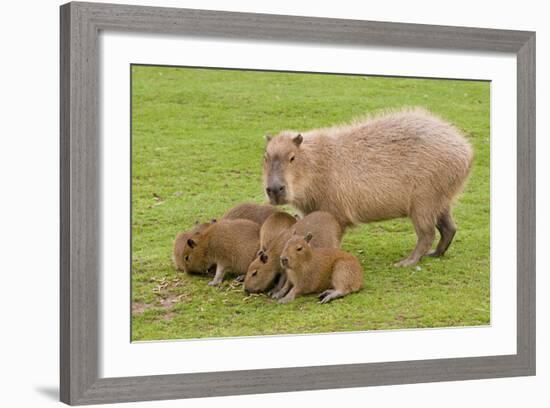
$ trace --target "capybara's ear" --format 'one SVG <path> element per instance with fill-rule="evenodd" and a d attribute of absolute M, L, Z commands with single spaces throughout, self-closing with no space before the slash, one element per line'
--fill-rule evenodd
<path fill-rule="evenodd" d="M 267 264 L 268 256 L 268 255 L 264 253 L 263 252 L 260 256 L 260 258 L 261 262 L 265 264 L 266 262 Z"/>
<path fill-rule="evenodd" d="M 217 222 L 217 219 L 212 219 L 211 222 L 211 224 L 213 224 Z"/>
<path fill-rule="evenodd" d="M 194 248 L 196 246 L 196 242 L 192 239 L 190 238 L 187 240 L 187 244 L 190 246 L 188 247 Z"/>
<path fill-rule="evenodd" d="M 301 134 L 299 134 L 293 138 L 293 141 L 296 146 L 300 146 L 303 140 L 303 138 Z"/>
<path fill-rule="evenodd" d="M 293 231 L 292 235 L 297 235 L 297 233 L 296 229 L 293 229 Z"/>
<path fill-rule="evenodd" d="M 309 232 L 305 235 L 304 240 L 309 243 L 313 237 L 313 236 L 311 232 Z"/>
<path fill-rule="evenodd" d="M 266 143 L 269 143 L 271 141 L 273 136 L 270 134 L 265 134 L 265 137 L 264 135 Z"/>
<path fill-rule="evenodd" d="M 263 249 L 260 249 L 257 254 L 258 258 L 259 257 L 264 253 Z"/>

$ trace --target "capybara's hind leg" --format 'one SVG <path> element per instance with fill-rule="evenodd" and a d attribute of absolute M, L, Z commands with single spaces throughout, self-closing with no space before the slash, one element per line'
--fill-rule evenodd
<path fill-rule="evenodd" d="M 331 280 L 332 287 L 319 295 L 320 303 L 327 303 L 333 300 L 347 295 L 350 293 L 360 290 L 363 284 L 363 273 L 360 265 L 357 259 L 353 258 L 354 259 L 341 260 L 337 261 L 333 269 Z"/>
<path fill-rule="evenodd" d="M 403 267 L 414 265 L 419 262 L 422 257 L 427 254 L 431 247 L 435 238 L 435 224 L 430 216 L 420 216 L 414 213 L 411 217 L 417 236 L 417 243 L 415 248 L 411 254 L 406 258 L 394 264 L 394 266 Z"/>
<path fill-rule="evenodd" d="M 334 289 L 330 289 L 325 291 L 319 295 L 320 303 L 322 304 L 330 302 L 330 301 L 344 296 L 346 294 L 342 292 Z"/>
<path fill-rule="evenodd" d="M 456 233 L 457 228 L 454 222 L 449 208 L 439 216 L 436 226 L 441 236 L 436 249 L 428 253 L 429 256 L 438 257 L 443 255 L 449 247 Z"/>

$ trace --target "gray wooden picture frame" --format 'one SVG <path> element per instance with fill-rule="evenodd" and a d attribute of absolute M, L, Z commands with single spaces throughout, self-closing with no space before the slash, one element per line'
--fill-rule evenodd
<path fill-rule="evenodd" d="M 61 6 L 60 123 L 60 214 L 61 218 L 60 273 L 60 400 L 69 404 L 106 403 L 307 390 L 534 375 L 535 371 L 535 33 L 531 32 L 303 17 L 89 3 L 71 3 Z M 99 208 L 100 187 L 99 168 L 100 161 L 98 113 L 99 109 L 99 61 L 98 36 L 101 30 L 274 41 L 299 42 L 360 46 L 371 45 L 515 53 L 517 58 L 517 353 L 513 355 L 272 369 L 100 379 L 98 363 L 100 237 Z"/>

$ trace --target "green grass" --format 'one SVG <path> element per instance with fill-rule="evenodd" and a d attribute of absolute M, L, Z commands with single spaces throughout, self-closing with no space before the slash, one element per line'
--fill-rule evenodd
<path fill-rule="evenodd" d="M 489 189 L 489 168 L 490 84 L 484 82 L 195 69 L 133 66 L 132 209 L 132 295 L 134 304 L 132 340 L 176 339 L 277 334 L 482 325 L 490 324 Z M 196 219 L 207 220 L 221 215 L 230 207 L 245 201 L 263 202 L 261 166 L 265 134 L 287 128 L 302 130 L 340 123 L 375 110 L 419 105 L 429 109 L 461 128 L 474 146 L 476 158 L 470 179 L 453 212 L 459 229 L 450 251 L 441 259 L 423 259 L 418 267 L 394 268 L 392 263 L 408 255 L 417 240 L 409 220 L 403 219 L 363 225 L 347 232 L 342 247 L 359 257 L 364 270 L 365 284 L 363 291 L 325 305 L 319 305 L 313 296 L 301 297 L 287 305 L 280 305 L 265 295 L 246 297 L 240 285 L 228 280 L 218 289 L 206 285 L 209 278 L 187 276 L 174 270 L 171 261 L 172 242 L 177 232 L 191 227 Z"/>

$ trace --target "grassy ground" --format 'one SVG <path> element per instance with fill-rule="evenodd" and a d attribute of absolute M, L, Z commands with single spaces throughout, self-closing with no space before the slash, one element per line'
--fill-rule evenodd
<path fill-rule="evenodd" d="M 132 289 L 133 305 L 132 340 L 171 339 L 410 328 L 485 325 L 490 323 L 489 234 L 489 134 L 490 84 L 482 82 L 297 74 L 133 66 Z M 414 105 L 423 106 L 442 116 L 462 129 L 474 146 L 476 157 L 471 177 L 453 212 L 460 231 L 443 259 L 424 259 L 418 267 L 394 268 L 391 263 L 409 254 L 417 240 L 408 219 L 362 225 L 344 237 L 343 248 L 358 256 L 364 269 L 365 286 L 362 291 L 327 305 L 319 305 L 313 296 L 301 297 L 287 305 L 280 305 L 266 296 L 246 297 L 240 285 L 228 280 L 218 289 L 206 285 L 209 278 L 191 277 L 175 271 L 171 262 L 172 242 L 177 232 L 190 227 L 196 219 L 206 220 L 220 215 L 232 206 L 245 201 L 263 202 L 261 171 L 264 134 L 286 128 L 305 129 L 340 123 L 371 111 Z"/>

